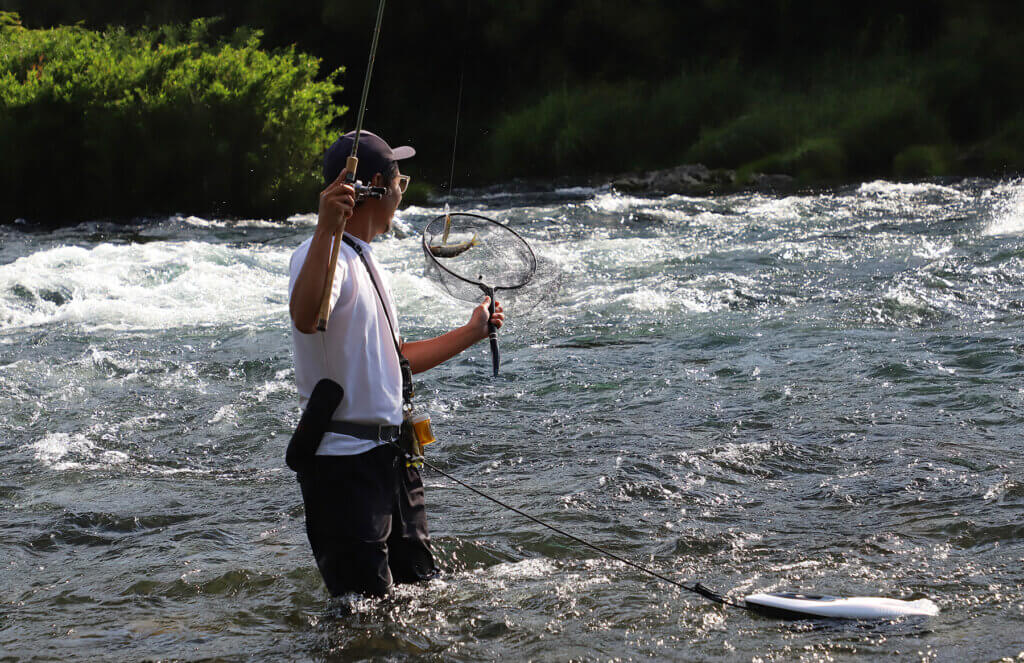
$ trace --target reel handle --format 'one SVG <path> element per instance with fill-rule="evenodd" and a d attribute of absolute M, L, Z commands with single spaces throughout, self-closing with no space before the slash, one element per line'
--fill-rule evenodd
<path fill-rule="evenodd" d="M 355 182 L 356 196 L 356 201 L 359 202 L 369 198 L 380 199 L 387 194 L 387 187 L 366 186 L 359 182 Z"/>

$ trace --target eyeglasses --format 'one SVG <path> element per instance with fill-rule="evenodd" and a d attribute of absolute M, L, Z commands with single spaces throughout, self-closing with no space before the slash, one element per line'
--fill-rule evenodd
<path fill-rule="evenodd" d="M 398 186 L 400 193 L 405 193 L 408 187 L 410 179 L 410 175 L 400 175 L 398 181 Z"/>

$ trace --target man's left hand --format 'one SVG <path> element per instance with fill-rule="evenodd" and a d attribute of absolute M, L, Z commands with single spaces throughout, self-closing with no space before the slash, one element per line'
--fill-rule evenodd
<path fill-rule="evenodd" d="M 494 314 L 488 320 L 490 299 L 489 297 L 485 297 L 482 303 L 477 306 L 473 311 L 470 321 L 467 326 L 473 331 L 479 340 L 481 340 L 488 337 L 489 333 L 488 323 L 492 324 L 499 329 L 503 324 L 505 317 L 501 303 L 496 301 Z"/>

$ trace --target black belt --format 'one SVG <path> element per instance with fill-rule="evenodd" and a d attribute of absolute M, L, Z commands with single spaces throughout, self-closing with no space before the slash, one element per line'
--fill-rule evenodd
<path fill-rule="evenodd" d="M 400 426 L 394 425 L 371 425 L 354 423 L 350 422 L 333 420 L 328 424 L 326 431 L 346 435 L 360 439 L 367 440 L 373 440 L 383 442 L 390 442 L 396 440 L 399 436 Z"/>

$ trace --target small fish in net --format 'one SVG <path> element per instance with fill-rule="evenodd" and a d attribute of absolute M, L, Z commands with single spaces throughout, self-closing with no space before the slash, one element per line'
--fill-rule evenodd
<path fill-rule="evenodd" d="M 450 258 L 457 257 L 471 248 L 479 245 L 478 235 L 474 234 L 474 236 L 468 240 L 456 243 L 444 243 L 442 239 L 442 244 L 432 244 L 428 245 L 428 249 L 433 256 L 441 258 Z"/>
<path fill-rule="evenodd" d="M 423 232 L 422 246 L 425 258 L 426 275 L 441 286 L 451 297 L 474 303 L 478 302 L 482 294 L 491 298 L 491 315 L 497 298 L 508 311 L 509 307 L 531 308 L 547 295 L 554 291 L 555 281 L 552 276 L 557 270 L 538 270 L 538 265 L 544 265 L 523 237 L 507 226 L 481 215 L 469 213 L 452 213 L 438 216 L 429 222 Z M 500 356 L 497 345 L 496 330 L 492 325 L 490 332 L 493 369 L 496 377 L 500 364 Z M 540 271 L 545 278 L 537 278 Z"/>

